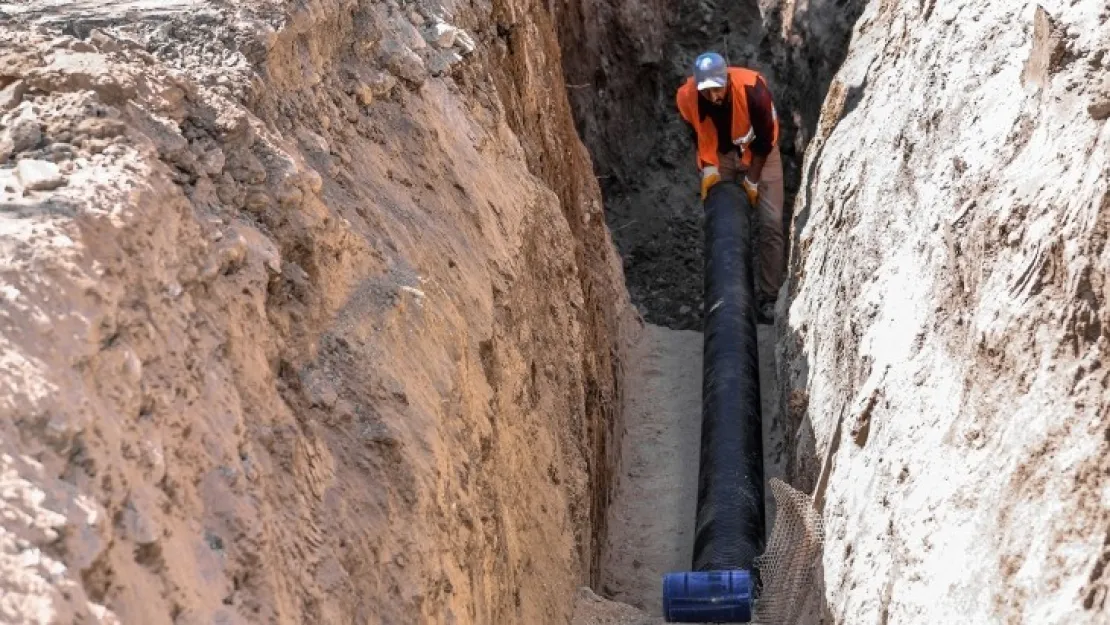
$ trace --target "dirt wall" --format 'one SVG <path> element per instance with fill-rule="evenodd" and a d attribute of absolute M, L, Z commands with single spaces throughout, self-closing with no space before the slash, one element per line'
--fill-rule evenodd
<path fill-rule="evenodd" d="M 4 31 L 0 67 L 0 396 L 3 492 L 2 620 L 49 623 L 233 623 L 568 622 L 576 586 L 588 581 L 606 501 L 606 467 L 617 445 L 622 335 L 635 330 L 617 258 L 603 226 L 598 189 L 565 107 L 528 87 L 558 80 L 558 60 L 549 31 L 518 31 L 512 45 L 498 49 L 504 12 L 527 24 L 535 6 L 408 4 L 342 1 L 232 3 L 183 1 L 170 3 L 57 3 L 23 7 Z"/>
<path fill-rule="evenodd" d="M 648 321 L 676 329 L 701 329 L 702 248 L 703 242 L 697 172 L 689 130 L 675 109 L 675 92 L 689 74 L 695 56 L 706 50 L 719 51 L 732 63 L 753 68 L 765 74 L 774 95 L 782 129 L 781 146 L 786 197 L 784 231 L 801 175 L 801 159 L 814 128 L 828 84 L 844 56 L 852 25 L 865 4 L 862 0 L 743 0 L 731 3 L 700 0 L 625 0 L 618 2 L 573 1 L 553 6 L 562 47 L 569 94 L 579 133 L 589 148 L 604 193 L 607 219 L 623 260 L 631 299 Z"/>
<path fill-rule="evenodd" d="M 1104 2 L 999 3 L 963 0 L 955 2 L 870 2 L 855 27 L 850 53 L 832 83 L 806 157 L 793 227 L 791 274 L 780 307 L 779 373 L 792 441 L 789 477 L 823 504 L 827 540 L 809 623 L 824 612 L 825 622 L 1104 622 L 1106 618 L 1110 398 L 1106 368 L 1110 205 L 1106 73 L 1110 17 Z"/>

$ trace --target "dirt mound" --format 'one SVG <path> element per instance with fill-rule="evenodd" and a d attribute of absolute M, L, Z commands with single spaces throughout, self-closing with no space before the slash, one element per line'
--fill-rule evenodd
<path fill-rule="evenodd" d="M 558 63 L 534 67 L 521 60 L 552 47 L 553 33 L 523 32 L 504 50 L 496 14 L 517 9 L 526 21 L 534 6 L 479 7 L 337 1 L 314 2 L 42 3 L 4 6 L 12 21 L 0 34 L 0 327 L 1 621 L 46 623 L 435 622 L 567 622 L 575 588 L 588 580 L 605 515 L 608 463 L 615 452 L 623 332 L 632 326 L 618 260 L 604 229 L 597 188 L 567 111 L 544 92 L 507 103 L 527 82 L 558 81 Z M 542 145 L 526 134 L 537 120 L 548 130 Z M 539 156 L 537 147 L 565 152 Z"/>
<path fill-rule="evenodd" d="M 591 589 L 582 587 L 576 599 L 573 625 L 661 625 L 665 622 L 660 618 L 649 616 L 628 605 L 603 599 L 597 596 Z"/>

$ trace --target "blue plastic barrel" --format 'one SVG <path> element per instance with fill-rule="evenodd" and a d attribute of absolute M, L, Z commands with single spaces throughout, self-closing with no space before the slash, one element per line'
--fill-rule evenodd
<path fill-rule="evenodd" d="M 753 597 L 753 583 L 749 571 L 742 570 L 667 573 L 663 580 L 663 614 L 666 622 L 721 623 L 747 623 L 751 621 Z"/>

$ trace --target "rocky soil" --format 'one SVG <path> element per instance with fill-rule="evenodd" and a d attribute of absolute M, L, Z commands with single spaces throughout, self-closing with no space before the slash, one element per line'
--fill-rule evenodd
<path fill-rule="evenodd" d="M 832 84 L 806 157 L 794 222 L 791 276 L 780 306 L 778 364 L 790 439 L 789 478 L 815 494 L 828 526 L 820 585 L 812 589 L 813 612 L 803 622 L 1105 623 L 1110 616 L 1110 379 L 1106 367 L 1110 305 L 1110 90 L 1110 10 L 1104 2 L 870 2 L 856 26 L 847 59 Z"/>
<path fill-rule="evenodd" d="M 622 346 L 636 325 L 622 285 L 621 265 L 604 227 L 599 191 L 562 94 L 556 41 L 538 5 L 508 0 L 474 5 L 323 0 L 308 2 L 85 2 L 56 0 L 0 5 L 0 368 L 0 621 L 16 623 L 565 623 L 573 616 L 575 588 L 597 576 L 597 541 L 604 531 L 610 466 L 618 449 Z"/>

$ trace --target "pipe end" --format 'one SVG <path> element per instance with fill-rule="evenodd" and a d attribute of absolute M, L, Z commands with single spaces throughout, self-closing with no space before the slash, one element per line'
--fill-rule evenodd
<path fill-rule="evenodd" d="M 666 622 L 718 623 L 750 623 L 753 603 L 753 582 L 750 572 L 746 570 L 709 571 L 668 573 L 663 577 L 663 615 Z"/>

